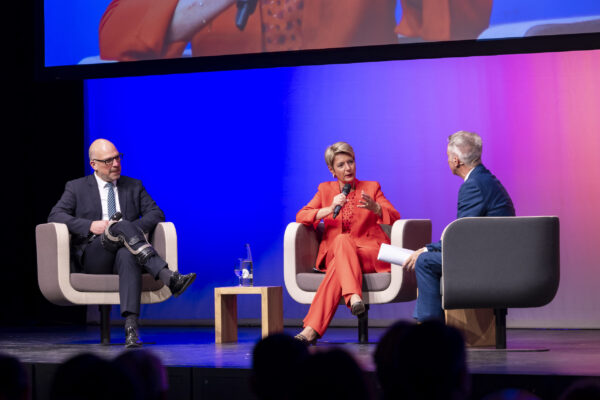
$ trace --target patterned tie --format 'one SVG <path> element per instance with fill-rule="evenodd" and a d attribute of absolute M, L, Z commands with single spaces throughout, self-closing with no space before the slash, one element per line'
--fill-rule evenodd
<path fill-rule="evenodd" d="M 116 213 L 116 203 L 114 190 L 113 185 L 112 183 L 106 183 L 105 187 L 108 188 L 107 206 L 109 219 Z"/>

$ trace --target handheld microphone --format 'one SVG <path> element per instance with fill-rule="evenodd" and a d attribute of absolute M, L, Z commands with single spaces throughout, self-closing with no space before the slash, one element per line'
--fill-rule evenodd
<path fill-rule="evenodd" d="M 240 31 L 243 31 L 250 15 L 256 10 L 257 0 L 237 0 L 237 12 L 235 20 L 235 24 Z"/>
<path fill-rule="evenodd" d="M 348 184 L 345 184 L 342 190 L 342 193 L 347 196 L 349 193 L 351 189 L 351 184 L 347 183 Z M 335 219 L 339 213 L 342 207 L 341 205 L 337 205 L 334 210 L 333 215 L 333 219 Z"/>

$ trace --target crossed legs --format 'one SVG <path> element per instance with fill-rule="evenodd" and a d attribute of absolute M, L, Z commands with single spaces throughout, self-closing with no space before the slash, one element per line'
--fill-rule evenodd
<path fill-rule="evenodd" d="M 370 251 L 363 252 L 361 248 L 357 247 L 353 239 L 347 234 L 341 234 L 335 238 L 326 258 L 326 272 L 325 277 L 318 289 L 307 315 L 304 320 L 304 329 L 301 334 L 310 341 L 315 337 L 323 335 L 330 323 L 337 309 L 341 297 L 343 297 L 346 304 L 349 307 L 362 300 L 362 273 L 376 272 L 372 262 L 368 262 L 371 258 L 375 259 Z"/>

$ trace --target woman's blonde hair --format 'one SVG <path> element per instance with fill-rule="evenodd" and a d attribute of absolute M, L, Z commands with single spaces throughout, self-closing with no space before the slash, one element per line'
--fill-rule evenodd
<path fill-rule="evenodd" d="M 355 159 L 355 154 L 353 149 L 348 143 L 344 142 L 338 142 L 326 148 L 325 155 L 325 159 L 327 166 L 331 169 L 333 169 L 333 163 L 336 155 L 341 154 L 346 154 L 352 157 L 352 159 Z"/>

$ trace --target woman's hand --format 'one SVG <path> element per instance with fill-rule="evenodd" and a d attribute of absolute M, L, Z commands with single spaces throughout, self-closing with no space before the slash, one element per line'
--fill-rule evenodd
<path fill-rule="evenodd" d="M 347 201 L 346 195 L 342 193 L 339 193 L 341 194 L 336 195 L 333 200 L 331 205 L 327 207 L 321 208 L 317 213 L 315 217 L 315 221 L 318 221 L 327 216 L 333 213 L 337 205 L 343 206 Z"/>
<path fill-rule="evenodd" d="M 343 206 L 347 201 L 347 197 L 344 193 L 340 193 L 334 197 L 332 203 L 330 207 L 333 213 L 334 208 L 339 205 L 339 206 L 343 207 Z"/>
<path fill-rule="evenodd" d="M 356 206 L 359 208 L 364 208 L 378 215 L 379 216 L 381 216 L 381 206 L 371 197 L 363 191 L 361 191 L 361 200 L 360 200 L 358 205 Z"/>

